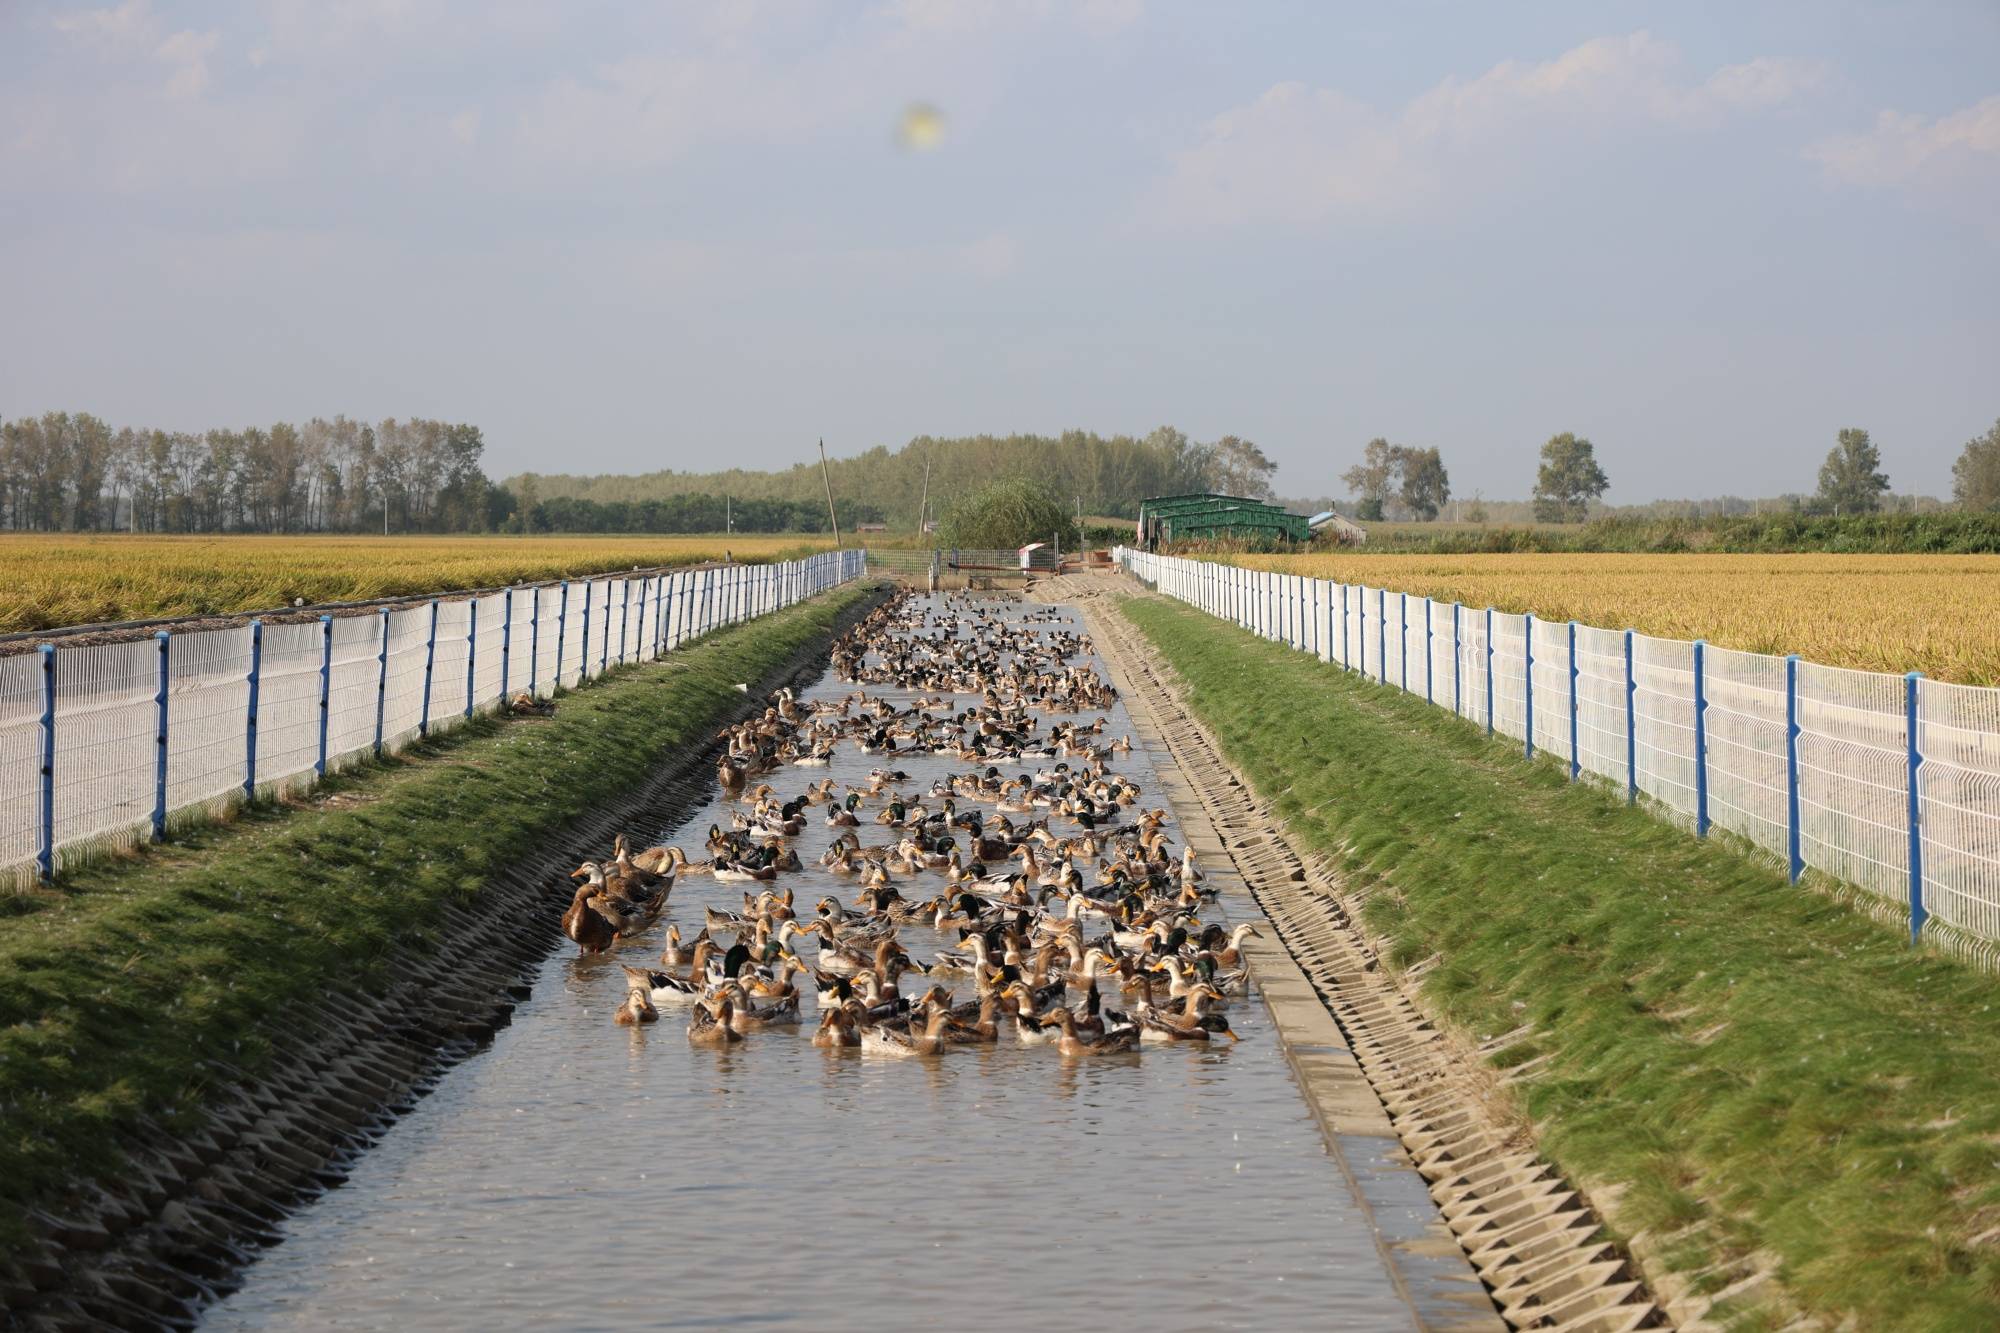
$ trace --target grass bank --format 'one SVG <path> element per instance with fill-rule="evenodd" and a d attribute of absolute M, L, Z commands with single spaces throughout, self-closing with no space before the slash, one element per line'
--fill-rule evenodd
<path fill-rule="evenodd" d="M 0 1255 L 26 1237 L 26 1212 L 118 1171 L 123 1133 L 145 1119 L 184 1129 L 196 1125 L 218 1067 L 257 1073 L 278 1025 L 346 990 L 368 987 L 401 952 L 434 947 L 433 919 L 442 905 L 474 901 L 493 874 L 544 846 L 567 822 L 634 789 L 665 757 L 706 743 L 717 718 L 743 701 L 734 684 L 759 679 L 828 632 L 839 612 L 867 593 L 850 587 L 747 624 L 715 632 L 656 663 L 630 666 L 563 698 L 556 718 L 519 724 L 484 718 L 399 758 L 331 780 L 300 807 L 260 807 L 133 858 L 90 868 L 51 889 L 0 897 Z"/>
<path fill-rule="evenodd" d="M 1594 1195 L 1627 1238 L 1643 1229 L 1664 1244 L 1664 1262 L 1690 1276 L 1757 1252 L 1775 1256 L 1784 1290 L 1802 1308 L 1867 1329 L 1985 1329 L 2000 1323 L 2000 980 L 1950 960 L 1914 952 L 1897 933 L 1718 844 L 1700 842 L 1591 785 L 1571 786 L 1556 763 L 1523 764 L 1518 749 L 1401 693 L 1368 684 L 1162 598 L 1128 599 L 1121 608 L 1185 680 L 1194 710 L 1298 837 L 1333 855 L 1367 896 L 1368 926 L 1389 940 L 1395 966 L 1440 955 L 1421 983 L 1433 1010 L 1475 1038 L 1531 1028 L 1495 1058 L 1511 1068 L 1539 1061 L 1513 1089 L 1547 1156 Z"/>

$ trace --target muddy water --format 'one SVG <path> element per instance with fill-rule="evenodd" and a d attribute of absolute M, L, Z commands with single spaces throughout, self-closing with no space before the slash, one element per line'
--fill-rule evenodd
<path fill-rule="evenodd" d="M 1138 1055 L 1082 1061 L 1008 1043 L 905 1062 L 812 1047 L 802 1031 L 759 1034 L 728 1050 L 691 1049 L 680 1010 L 643 1029 L 612 1025 L 625 986 L 617 962 L 649 963 L 659 944 L 636 941 L 609 958 L 581 959 L 567 946 L 541 968 L 530 997 L 489 1049 L 456 1069 L 358 1163 L 347 1183 L 295 1217 L 236 1294 L 207 1313 L 208 1330 L 479 1328 L 631 1329 L 742 1326 L 885 1330 L 990 1325 L 1037 1327 L 1065 1319 L 1103 1328 L 1409 1328 L 1413 1322 L 1379 1254 L 1373 1232 L 1302 1099 L 1262 1006 L 1253 996 L 1231 1005 L 1239 1046 L 1148 1046 Z M 790 878 L 804 912 L 825 891 L 852 901 L 852 885 L 812 864 L 832 836 L 818 808 L 797 844 L 808 871 Z M 676 887 L 669 916 L 692 936 L 706 903 L 740 907 L 740 888 L 695 876 Z M 831 769 L 793 768 L 773 780 L 789 796 L 823 775 L 858 783 L 879 761 L 844 742 Z M 719 798 L 677 830 L 645 830 L 693 849 L 729 809 Z M 893 760 L 922 792 L 961 761 L 903 755 Z M 1153 757 L 1143 749 L 1122 758 L 1154 804 Z M 948 942 L 915 928 L 904 939 L 919 958 Z M 824 678 L 805 697 L 837 697 L 852 688 Z M 548 911 L 560 912 L 568 891 L 552 888 Z M 1130 732 L 1121 705 L 1107 728 Z"/>

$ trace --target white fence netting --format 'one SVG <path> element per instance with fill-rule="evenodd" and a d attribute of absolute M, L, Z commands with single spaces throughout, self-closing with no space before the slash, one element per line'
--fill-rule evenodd
<path fill-rule="evenodd" d="M 1121 549 L 1121 563 L 1156 586 L 1375 681 L 1398 687 L 1535 748 L 1630 792 L 1645 794 L 1656 813 L 1702 832 L 1718 827 L 1785 861 L 1794 875 L 1810 867 L 1910 909 L 1913 931 L 1931 917 L 1981 940 L 2000 940 L 2000 690 L 1847 670 L 1596 627 L 1538 620 L 1365 586 L 1275 576 Z"/>
<path fill-rule="evenodd" d="M 777 566 L 746 566 L 533 587 L 300 622 L 282 621 L 0 656 L 0 872 L 49 874 L 78 854 L 149 838 L 158 823 L 181 822 L 255 795 L 315 780 L 319 771 L 407 745 L 420 731 L 447 728 L 519 691 L 547 694 L 560 668 L 566 685 L 618 664 L 649 659 L 725 621 L 767 613 L 862 575 L 862 552 L 845 550 Z"/>

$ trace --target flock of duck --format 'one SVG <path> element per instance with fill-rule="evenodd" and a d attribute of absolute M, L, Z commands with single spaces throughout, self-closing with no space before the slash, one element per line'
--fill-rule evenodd
<path fill-rule="evenodd" d="M 701 860 L 672 845 L 633 850 L 620 835 L 607 860 L 584 862 L 562 929 L 587 954 L 607 953 L 660 924 L 675 884 L 693 875 L 744 885 L 740 912 L 709 907 L 692 939 L 669 923 L 658 967 L 626 967 L 619 1025 L 655 1024 L 667 1008 L 685 1010 L 690 1043 L 720 1047 L 762 1032 L 803 1030 L 806 995 L 818 1005 L 813 1044 L 898 1056 L 933 1056 L 1006 1038 L 1080 1056 L 1131 1052 L 1141 1043 L 1235 1040 L 1225 1012 L 1247 983 L 1240 948 L 1255 928 L 1202 922 L 1211 895 L 1191 847 L 1175 851 L 1163 810 L 1141 808 L 1139 785 L 1113 768 L 1130 739 L 1106 740 L 1105 717 L 1117 694 L 1088 662 L 1092 644 L 1052 610 L 1003 619 L 975 599 L 926 603 L 905 593 L 880 607 L 832 645 L 832 670 L 857 689 L 843 698 L 802 703 L 782 689 L 760 716 L 725 729 L 717 776 L 732 808 L 729 828 L 710 826 Z M 856 885 L 849 902 L 827 894 L 802 916 L 787 880 L 806 869 L 795 842 L 816 823 L 834 832 L 817 866 Z M 877 759 L 864 781 L 844 787 L 825 776 L 787 800 L 773 783 L 789 769 L 827 767 L 843 743 Z M 895 764 L 916 755 L 956 758 L 968 767 L 925 788 Z M 869 685 L 918 696 L 898 705 Z M 905 942 L 932 933 L 922 959 Z"/>

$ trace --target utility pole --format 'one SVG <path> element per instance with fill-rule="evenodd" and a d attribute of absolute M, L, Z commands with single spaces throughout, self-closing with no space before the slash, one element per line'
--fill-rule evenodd
<path fill-rule="evenodd" d="M 725 534 L 733 534 L 733 508 L 732 497 L 725 493 Z"/>
<path fill-rule="evenodd" d="M 918 534 L 920 538 L 925 534 L 928 515 L 928 494 L 932 460 L 935 448 L 934 443 L 926 455 L 922 495 L 920 505 Z"/>
<path fill-rule="evenodd" d="M 840 547 L 840 537 L 830 480 L 830 471 L 828 467 L 824 446 L 823 436 L 819 440 L 819 449 L 822 466 L 823 480 L 825 486 L 829 512 L 830 523 L 836 548 Z"/>

